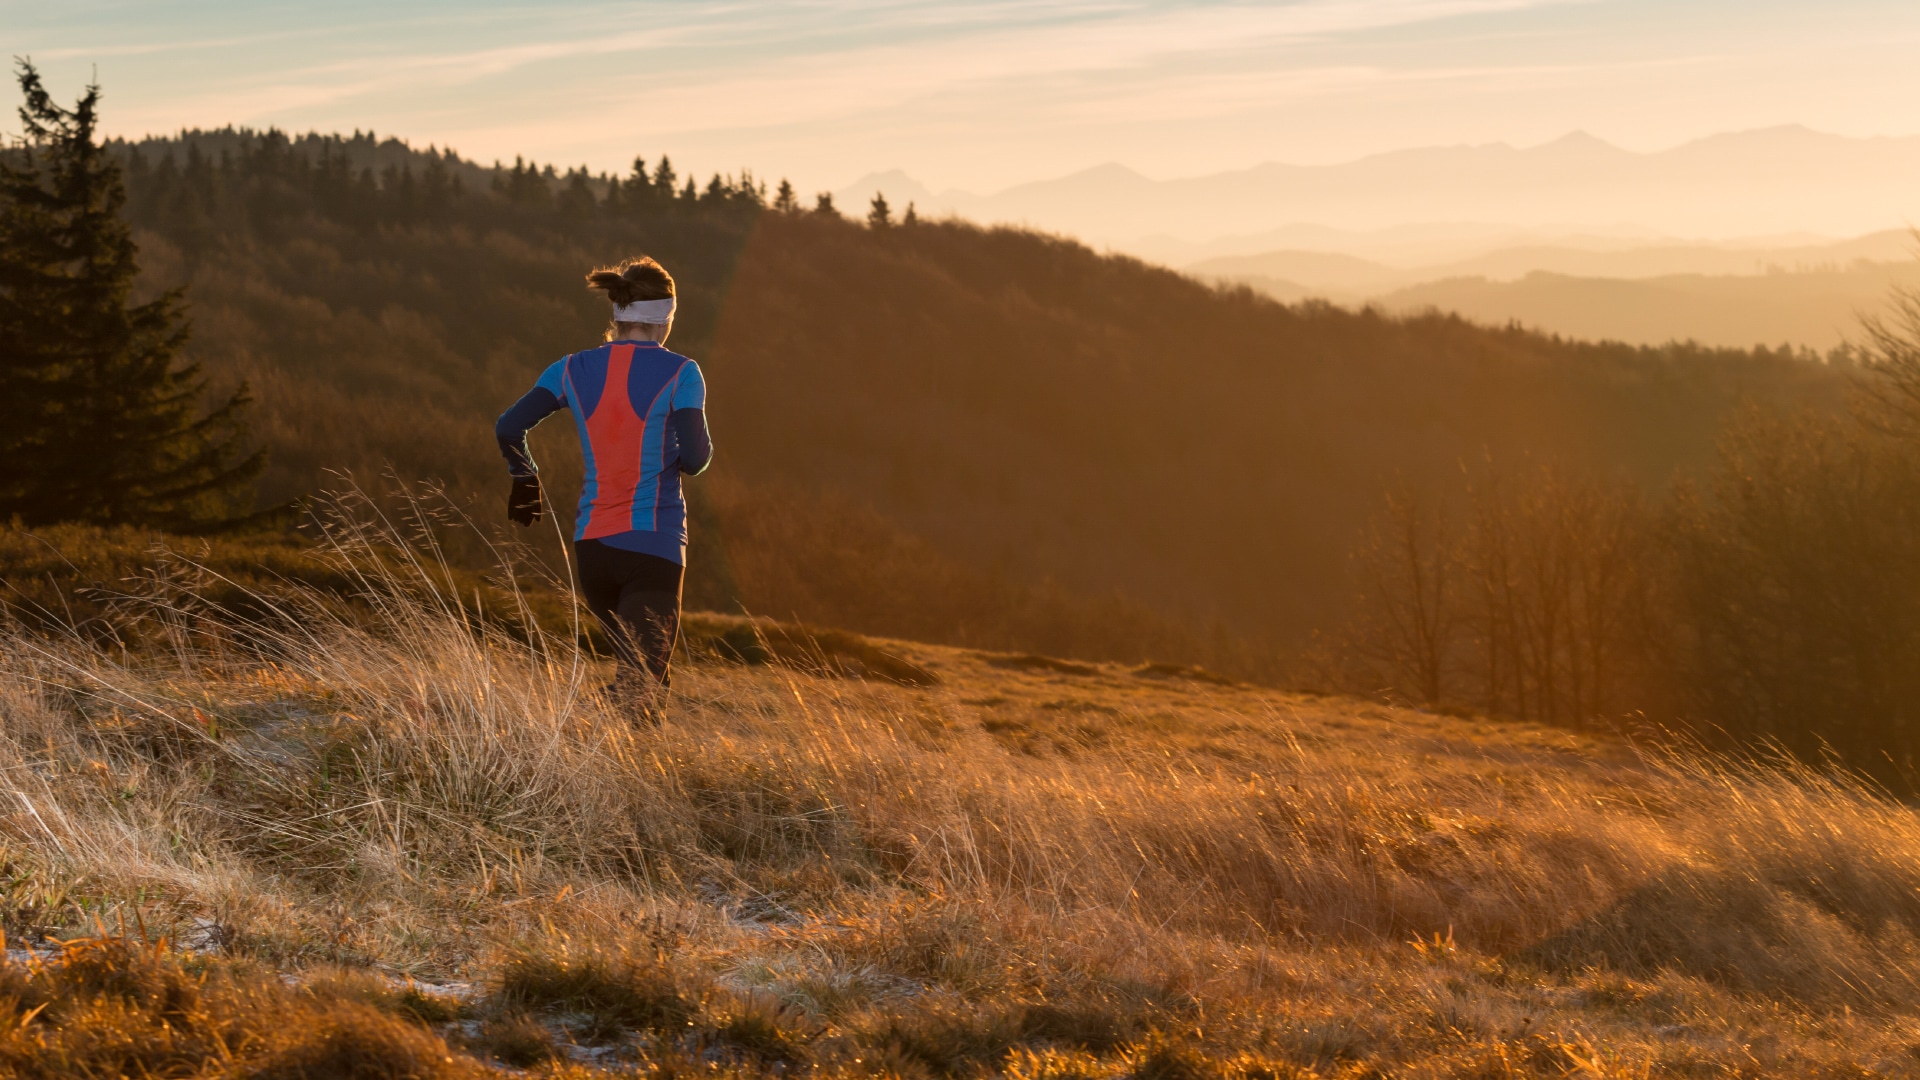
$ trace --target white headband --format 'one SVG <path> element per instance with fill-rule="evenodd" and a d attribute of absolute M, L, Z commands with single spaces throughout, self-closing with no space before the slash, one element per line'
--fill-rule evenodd
<path fill-rule="evenodd" d="M 616 303 L 613 308 L 613 317 L 615 321 L 658 325 L 666 323 L 672 318 L 675 308 L 675 300 L 670 297 L 664 299 L 641 301 L 623 305 Z"/>

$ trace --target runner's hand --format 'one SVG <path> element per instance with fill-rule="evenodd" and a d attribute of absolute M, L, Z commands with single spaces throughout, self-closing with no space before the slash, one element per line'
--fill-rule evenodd
<path fill-rule="evenodd" d="M 537 476 L 514 476 L 508 500 L 507 516 L 510 520 L 523 526 L 532 526 L 542 515 L 541 489 Z"/>

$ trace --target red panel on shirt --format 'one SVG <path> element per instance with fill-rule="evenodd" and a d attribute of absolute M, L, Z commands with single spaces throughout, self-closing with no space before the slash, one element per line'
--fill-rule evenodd
<path fill-rule="evenodd" d="M 633 502 L 642 477 L 641 459 L 647 420 L 634 412 L 628 385 L 634 345 L 614 345 L 610 350 L 606 381 L 594 411 L 585 421 L 594 455 L 597 495 L 583 538 L 591 539 L 633 530 Z"/>

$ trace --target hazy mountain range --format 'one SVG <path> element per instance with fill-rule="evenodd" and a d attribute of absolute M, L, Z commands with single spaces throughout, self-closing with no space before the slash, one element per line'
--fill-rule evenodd
<path fill-rule="evenodd" d="M 1658 245 L 1607 250 L 1544 246 L 1506 248 L 1451 262 L 1402 267 L 1330 252 L 1287 250 L 1204 260 L 1184 268 L 1202 279 L 1245 284 L 1287 302 L 1317 297 L 1350 306 L 1369 304 L 1392 311 L 1443 310 L 1486 323 L 1519 323 L 1569 336 L 1653 344 L 1682 339 L 1736 347 L 1790 343 L 1824 350 L 1858 335 L 1860 316 L 1882 311 L 1895 287 L 1920 288 L 1920 240 L 1905 230 L 1888 230 L 1841 242 L 1768 248 L 1733 245 Z"/>
<path fill-rule="evenodd" d="M 1323 167 L 1270 163 L 1207 176 L 1157 181 L 1114 163 L 985 195 L 931 190 L 900 171 L 872 174 L 834 193 L 843 209 L 858 213 L 877 190 L 898 208 L 913 201 L 921 214 L 955 213 L 975 220 L 1030 225 L 1170 264 L 1284 248 L 1342 252 L 1391 261 L 1438 261 L 1535 243 L 1605 249 L 1765 236 L 1774 244 L 1897 229 L 1920 218 L 1920 137 L 1848 138 L 1791 126 L 1712 136 L 1656 153 L 1631 152 L 1580 132 L 1528 149 L 1502 144 L 1408 149 Z"/>
<path fill-rule="evenodd" d="M 1862 340 L 1860 317 L 1885 312 L 1892 288 L 1920 289 L 1920 262 L 1859 264 L 1847 269 L 1760 275 L 1676 275 L 1642 279 L 1584 278 L 1540 272 L 1509 283 L 1470 278 L 1431 281 L 1375 297 L 1369 302 L 1385 310 L 1407 312 L 1431 309 L 1454 312 L 1480 323 L 1521 325 L 1584 340 L 1612 340 L 1651 346 L 1684 339 L 1727 347 L 1793 345 L 1824 351 L 1844 342 Z"/>
<path fill-rule="evenodd" d="M 985 195 L 928 189 L 900 171 L 870 175 L 835 194 L 844 211 L 858 214 L 877 190 L 897 208 L 1037 227 L 1182 268 L 1202 278 L 1245 283 L 1286 301 L 1314 298 L 1404 311 L 1435 307 L 1485 322 L 1518 322 L 1567 335 L 1654 344 L 1676 339 L 1737 346 L 1788 343 L 1826 349 L 1857 333 L 1859 316 L 1881 310 L 1893 286 L 1920 286 L 1910 222 L 1920 221 L 1920 138 L 1847 138 L 1792 126 L 1714 136 L 1656 153 L 1630 152 L 1579 132 L 1529 149 L 1503 145 L 1410 149 L 1327 166 L 1264 165 L 1216 175 L 1157 181 L 1115 164 Z"/>
<path fill-rule="evenodd" d="M 1362 299 L 1421 283 L 1446 279 L 1477 277 L 1495 281 L 1514 280 L 1539 272 L 1571 276 L 1638 279 L 1677 275 L 1740 275 L 1825 272 L 1853 268 L 1862 263 L 1908 262 L 1920 248 L 1913 233 L 1895 228 L 1837 242 L 1764 247 L 1739 244 L 1661 243 L 1605 249 L 1549 245 L 1526 245 L 1501 248 L 1458 260 L 1401 265 L 1333 252 L 1306 250 L 1280 250 L 1251 255 L 1218 257 L 1185 264 L 1185 269 L 1200 276 L 1288 283 L 1305 294 L 1343 300 Z"/>

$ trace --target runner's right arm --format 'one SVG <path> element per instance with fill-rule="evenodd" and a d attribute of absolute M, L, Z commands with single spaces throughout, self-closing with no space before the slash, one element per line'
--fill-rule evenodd
<path fill-rule="evenodd" d="M 538 470 L 527 445 L 527 433 L 547 416 L 567 406 L 563 381 L 565 358 L 548 366 L 534 386 L 496 421 L 496 437 L 511 474 L 516 477 L 529 477 L 537 475 Z"/>

